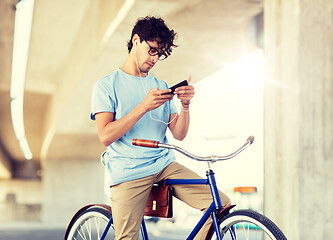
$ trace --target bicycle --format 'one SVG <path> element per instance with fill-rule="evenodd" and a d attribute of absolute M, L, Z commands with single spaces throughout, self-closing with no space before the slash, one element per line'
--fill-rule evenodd
<path fill-rule="evenodd" d="M 253 143 L 255 137 L 251 136 L 247 139 L 245 144 L 233 153 L 225 156 L 218 156 L 214 155 L 206 157 L 202 157 L 196 156 L 175 145 L 160 143 L 156 141 L 137 139 L 133 139 L 133 145 L 144 147 L 159 148 L 166 148 L 175 150 L 194 160 L 207 162 L 206 179 L 169 179 L 165 180 L 165 184 L 175 185 L 176 184 L 209 184 L 213 200 L 211 204 L 187 238 L 189 240 L 194 238 L 208 218 L 211 216 L 213 221 L 211 226 L 206 236 L 206 240 L 211 239 L 226 240 L 261 239 L 286 240 L 285 236 L 275 223 L 265 216 L 252 210 L 237 210 L 230 212 L 234 205 L 223 208 L 218 192 L 214 174 L 210 164 L 217 162 L 230 159 L 236 156 L 246 148 Z M 101 204 L 93 204 L 81 208 L 73 217 L 68 226 L 65 236 L 65 240 L 92 239 L 114 239 L 114 232 L 112 214 L 112 210 L 109 205 Z M 141 236 L 142 240 L 149 240 L 146 225 L 143 218 L 141 226 Z"/>

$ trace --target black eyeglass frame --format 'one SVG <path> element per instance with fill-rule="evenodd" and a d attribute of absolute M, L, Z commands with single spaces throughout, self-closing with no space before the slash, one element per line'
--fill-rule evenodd
<path fill-rule="evenodd" d="M 158 55 L 158 60 L 161 60 L 159 61 L 166 59 L 168 56 L 166 52 L 164 50 L 162 53 L 157 50 L 159 49 L 150 46 L 150 45 L 145 39 L 141 39 L 148 45 L 149 49 L 148 52 L 150 56 L 154 56 Z M 156 52 L 155 53 L 153 52 L 152 51 L 152 50 Z"/>

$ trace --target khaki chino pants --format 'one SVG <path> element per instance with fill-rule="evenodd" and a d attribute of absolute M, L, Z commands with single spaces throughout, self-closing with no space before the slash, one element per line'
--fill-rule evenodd
<path fill-rule="evenodd" d="M 142 178 L 122 183 L 111 187 L 111 204 L 114 224 L 117 240 L 129 239 L 132 240 L 137 240 L 139 236 L 141 223 L 144 213 L 147 200 L 153 184 L 166 179 L 200 179 L 201 177 L 191 170 L 176 162 L 172 162 L 159 173 Z M 173 185 L 174 191 L 174 196 L 192 207 L 202 211 L 206 211 L 212 202 L 212 198 L 209 185 Z M 195 239 L 204 239 L 209 229 L 212 220 L 209 218 L 197 235 Z M 220 191 L 219 192 L 223 207 L 231 204 L 230 198 Z"/>

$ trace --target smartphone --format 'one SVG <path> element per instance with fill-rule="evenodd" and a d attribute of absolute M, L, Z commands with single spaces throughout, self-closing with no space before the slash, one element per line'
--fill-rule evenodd
<path fill-rule="evenodd" d="M 182 86 L 188 86 L 188 84 L 187 80 L 185 80 L 169 88 L 170 90 L 171 88 L 171 92 L 162 94 L 162 95 L 167 94 L 174 94 L 175 89 Z"/>

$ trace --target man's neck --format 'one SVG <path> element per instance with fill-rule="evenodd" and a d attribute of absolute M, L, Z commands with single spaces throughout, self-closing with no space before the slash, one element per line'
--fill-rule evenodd
<path fill-rule="evenodd" d="M 127 59 L 124 64 L 120 67 L 121 70 L 130 75 L 136 76 L 139 77 L 146 77 L 147 75 L 147 73 L 141 72 L 140 71 L 135 60 L 129 55 Z"/>

